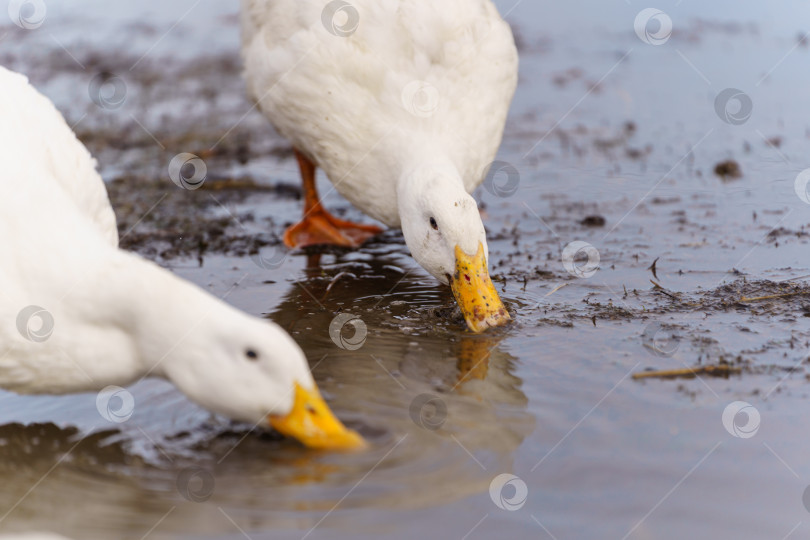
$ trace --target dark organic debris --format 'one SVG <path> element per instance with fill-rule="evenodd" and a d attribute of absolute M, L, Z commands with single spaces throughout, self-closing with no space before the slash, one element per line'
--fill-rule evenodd
<path fill-rule="evenodd" d="M 169 181 L 156 181 L 149 178 L 126 176 L 107 182 L 107 190 L 117 218 L 121 248 L 137 252 L 146 257 L 168 259 L 179 257 L 195 257 L 201 263 L 207 253 L 217 253 L 244 256 L 257 252 L 260 247 L 280 244 L 281 223 L 265 222 L 252 235 L 244 226 L 255 221 L 252 213 L 243 211 L 218 216 L 216 212 L 223 204 L 238 203 L 252 195 L 269 192 L 283 197 L 294 196 L 287 185 L 259 186 L 249 179 L 210 179 L 210 186 L 196 191 L 181 190 Z"/>
<path fill-rule="evenodd" d="M 602 227 L 606 224 L 606 220 L 603 216 L 597 215 L 588 215 L 584 219 L 580 221 L 580 224 L 587 227 Z"/>
<path fill-rule="evenodd" d="M 656 196 L 650 199 L 651 204 L 661 205 L 668 204 L 672 204 L 676 203 L 681 202 L 682 198 L 677 196 L 663 197 Z"/>
<path fill-rule="evenodd" d="M 738 163 L 733 160 L 727 160 L 717 164 L 714 169 L 714 173 L 724 181 L 728 181 L 742 177 L 741 169 Z"/>
<path fill-rule="evenodd" d="M 670 292 L 655 281 L 651 279 L 650 282 L 654 285 L 654 290 L 663 294 L 675 300 L 679 300 L 678 293 Z M 654 263 L 653 266 L 654 268 Z"/>
<path fill-rule="evenodd" d="M 797 231 L 791 230 L 783 227 L 779 227 L 770 231 L 767 236 L 769 243 L 777 241 L 779 238 L 784 236 L 789 237 L 793 236 L 797 238 L 801 238 L 805 237 L 810 236 L 810 234 L 803 228 Z"/>
<path fill-rule="evenodd" d="M 650 154 L 653 149 L 651 145 L 648 145 L 643 149 L 627 147 L 625 151 L 626 156 L 630 159 L 636 160 L 641 159 Z"/>
<path fill-rule="evenodd" d="M 803 298 L 810 295 L 810 285 L 804 283 L 778 282 L 766 280 L 748 281 L 743 278 L 720 286 L 703 294 L 699 301 L 702 308 L 707 310 L 726 311 L 730 309 L 741 310 L 753 310 L 757 308 L 759 313 L 771 315 L 798 315 L 803 312 L 804 302 Z"/>
<path fill-rule="evenodd" d="M 659 279 L 657 275 L 657 271 L 656 264 L 660 257 L 657 257 L 653 262 L 646 270 L 650 270 L 655 278 L 655 279 Z"/>

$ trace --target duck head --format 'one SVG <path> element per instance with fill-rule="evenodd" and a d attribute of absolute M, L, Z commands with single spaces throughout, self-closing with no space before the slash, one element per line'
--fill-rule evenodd
<path fill-rule="evenodd" d="M 271 426 L 284 435 L 297 439 L 305 446 L 322 449 L 350 449 L 361 448 L 366 445 L 360 435 L 344 426 L 333 414 L 319 392 L 302 351 L 290 336 L 276 324 L 247 315 L 189 284 L 177 279 L 172 300 L 163 306 L 161 316 L 151 318 L 163 327 L 175 317 L 189 330 L 180 342 L 161 343 L 162 329 L 150 328 L 151 339 L 141 341 L 155 347 L 156 351 L 143 351 L 142 356 L 148 358 L 160 357 L 162 351 L 169 350 L 154 367 L 154 374 L 160 374 L 174 384 L 193 401 L 213 412 L 256 425 Z M 180 289 L 185 289 L 179 299 Z"/>
<path fill-rule="evenodd" d="M 476 202 L 467 192 L 455 165 L 445 162 L 420 165 L 402 177 L 398 185 L 398 204 L 403 235 L 414 259 L 439 281 L 450 286 L 470 330 L 479 333 L 489 328 L 506 324 L 511 319 L 489 277 L 487 263 L 488 249 L 485 231 Z"/>

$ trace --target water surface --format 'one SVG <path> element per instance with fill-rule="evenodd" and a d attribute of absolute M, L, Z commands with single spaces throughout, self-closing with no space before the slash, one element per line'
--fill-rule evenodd
<path fill-rule="evenodd" d="M 634 2 L 496 2 L 520 36 L 521 79 L 499 157 L 520 173 L 516 193 L 502 198 L 481 188 L 494 277 L 517 322 L 506 330 L 473 337 L 452 314 L 452 297 L 413 262 L 398 233 L 388 233 L 356 253 L 326 252 L 319 259 L 278 250 L 278 235 L 299 213 L 298 203 L 283 187 L 297 183 L 297 170 L 284 145 L 245 98 L 239 75 L 237 5 L 209 0 L 118 5 L 84 0 L 67 5 L 49 1 L 47 19 L 37 30 L 0 27 L 0 62 L 26 73 L 59 107 L 96 156 L 127 233 L 124 243 L 254 315 L 267 316 L 285 327 L 305 350 L 319 384 L 338 415 L 372 442 L 369 452 L 345 455 L 307 451 L 270 433 L 211 416 L 163 382 L 146 380 L 129 389 L 135 399 L 134 415 L 124 423 L 107 422 L 96 409 L 96 395 L 28 398 L 0 392 L 0 531 L 53 530 L 78 538 L 300 538 L 415 537 L 682 538 L 687 537 L 782 538 L 806 536 L 808 516 L 802 496 L 810 481 L 806 457 L 808 328 L 804 295 L 742 303 L 741 297 L 779 294 L 778 280 L 806 280 L 808 206 L 794 191 L 795 178 L 808 162 L 810 49 L 798 41 L 810 19 L 806 2 L 783 2 L 776 8 L 750 2 L 674 3 L 659 6 L 672 19 L 673 33 L 661 46 L 646 44 L 634 33 L 634 19 L 645 6 Z M 165 165 L 183 150 L 204 155 L 212 179 L 251 179 L 265 189 L 177 192 L 138 221 L 170 185 Z M 732 377 L 635 381 L 634 372 L 726 362 L 743 369 Z M 126 83 L 126 100 L 117 108 L 100 108 L 88 95 L 88 83 L 101 71 L 111 71 Z M 600 253 L 598 271 L 584 279 L 567 272 L 560 255 L 571 241 L 586 241 Z M 747 401 L 761 414 L 752 437 L 735 437 L 721 417 L 733 401 Z M 726 88 L 737 88 L 752 99 L 752 114 L 737 126 L 717 113 L 715 99 Z M 335 343 L 328 329 L 338 313 L 357 315 L 366 327 L 365 341 L 355 350 L 350 328 Z M 527 489 L 524 506 L 508 511 L 516 483 L 490 496 L 491 482 L 505 472 L 517 476 Z M 675 337 L 674 352 L 661 355 L 646 337 L 654 323 Z M 724 181 L 713 170 L 725 160 L 737 161 L 743 177 Z M 260 255 L 281 265 L 265 270 L 249 254 L 254 236 L 262 240 Z M 362 217 L 332 192 L 325 204 L 354 218 Z M 214 223 L 242 250 L 221 249 Z M 587 226 L 586 216 L 602 216 L 604 226 Z M 212 247 L 195 252 L 199 237 Z"/>

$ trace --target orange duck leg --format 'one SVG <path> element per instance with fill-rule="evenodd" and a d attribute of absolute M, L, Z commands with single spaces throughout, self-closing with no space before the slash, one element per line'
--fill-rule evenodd
<path fill-rule="evenodd" d="M 299 248 L 312 245 L 328 244 L 355 248 L 360 246 L 367 240 L 384 230 L 376 226 L 359 224 L 337 218 L 326 211 L 322 206 L 317 193 L 315 177 L 316 167 L 309 159 L 296 149 L 294 152 L 298 162 L 302 179 L 304 198 L 304 215 L 301 221 L 285 230 L 284 243 L 291 248 Z"/>

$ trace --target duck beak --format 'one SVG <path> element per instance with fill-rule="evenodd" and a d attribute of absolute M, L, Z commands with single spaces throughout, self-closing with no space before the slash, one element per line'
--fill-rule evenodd
<path fill-rule="evenodd" d="M 284 435 L 296 439 L 309 448 L 336 450 L 357 449 L 365 447 L 366 443 L 358 433 L 345 427 L 333 414 L 321 396 L 316 387 L 311 390 L 307 390 L 295 382 L 295 392 L 293 408 L 287 416 L 269 416 L 268 420 L 272 427 Z"/>
<path fill-rule="evenodd" d="M 466 254 L 459 246 L 455 246 L 456 268 L 454 274 L 450 280 L 451 288 L 469 328 L 475 333 L 479 333 L 490 327 L 496 327 L 506 324 L 511 318 L 503 305 L 495 288 L 488 274 L 487 263 L 482 243 L 479 243 L 478 252 L 473 256 Z"/>

